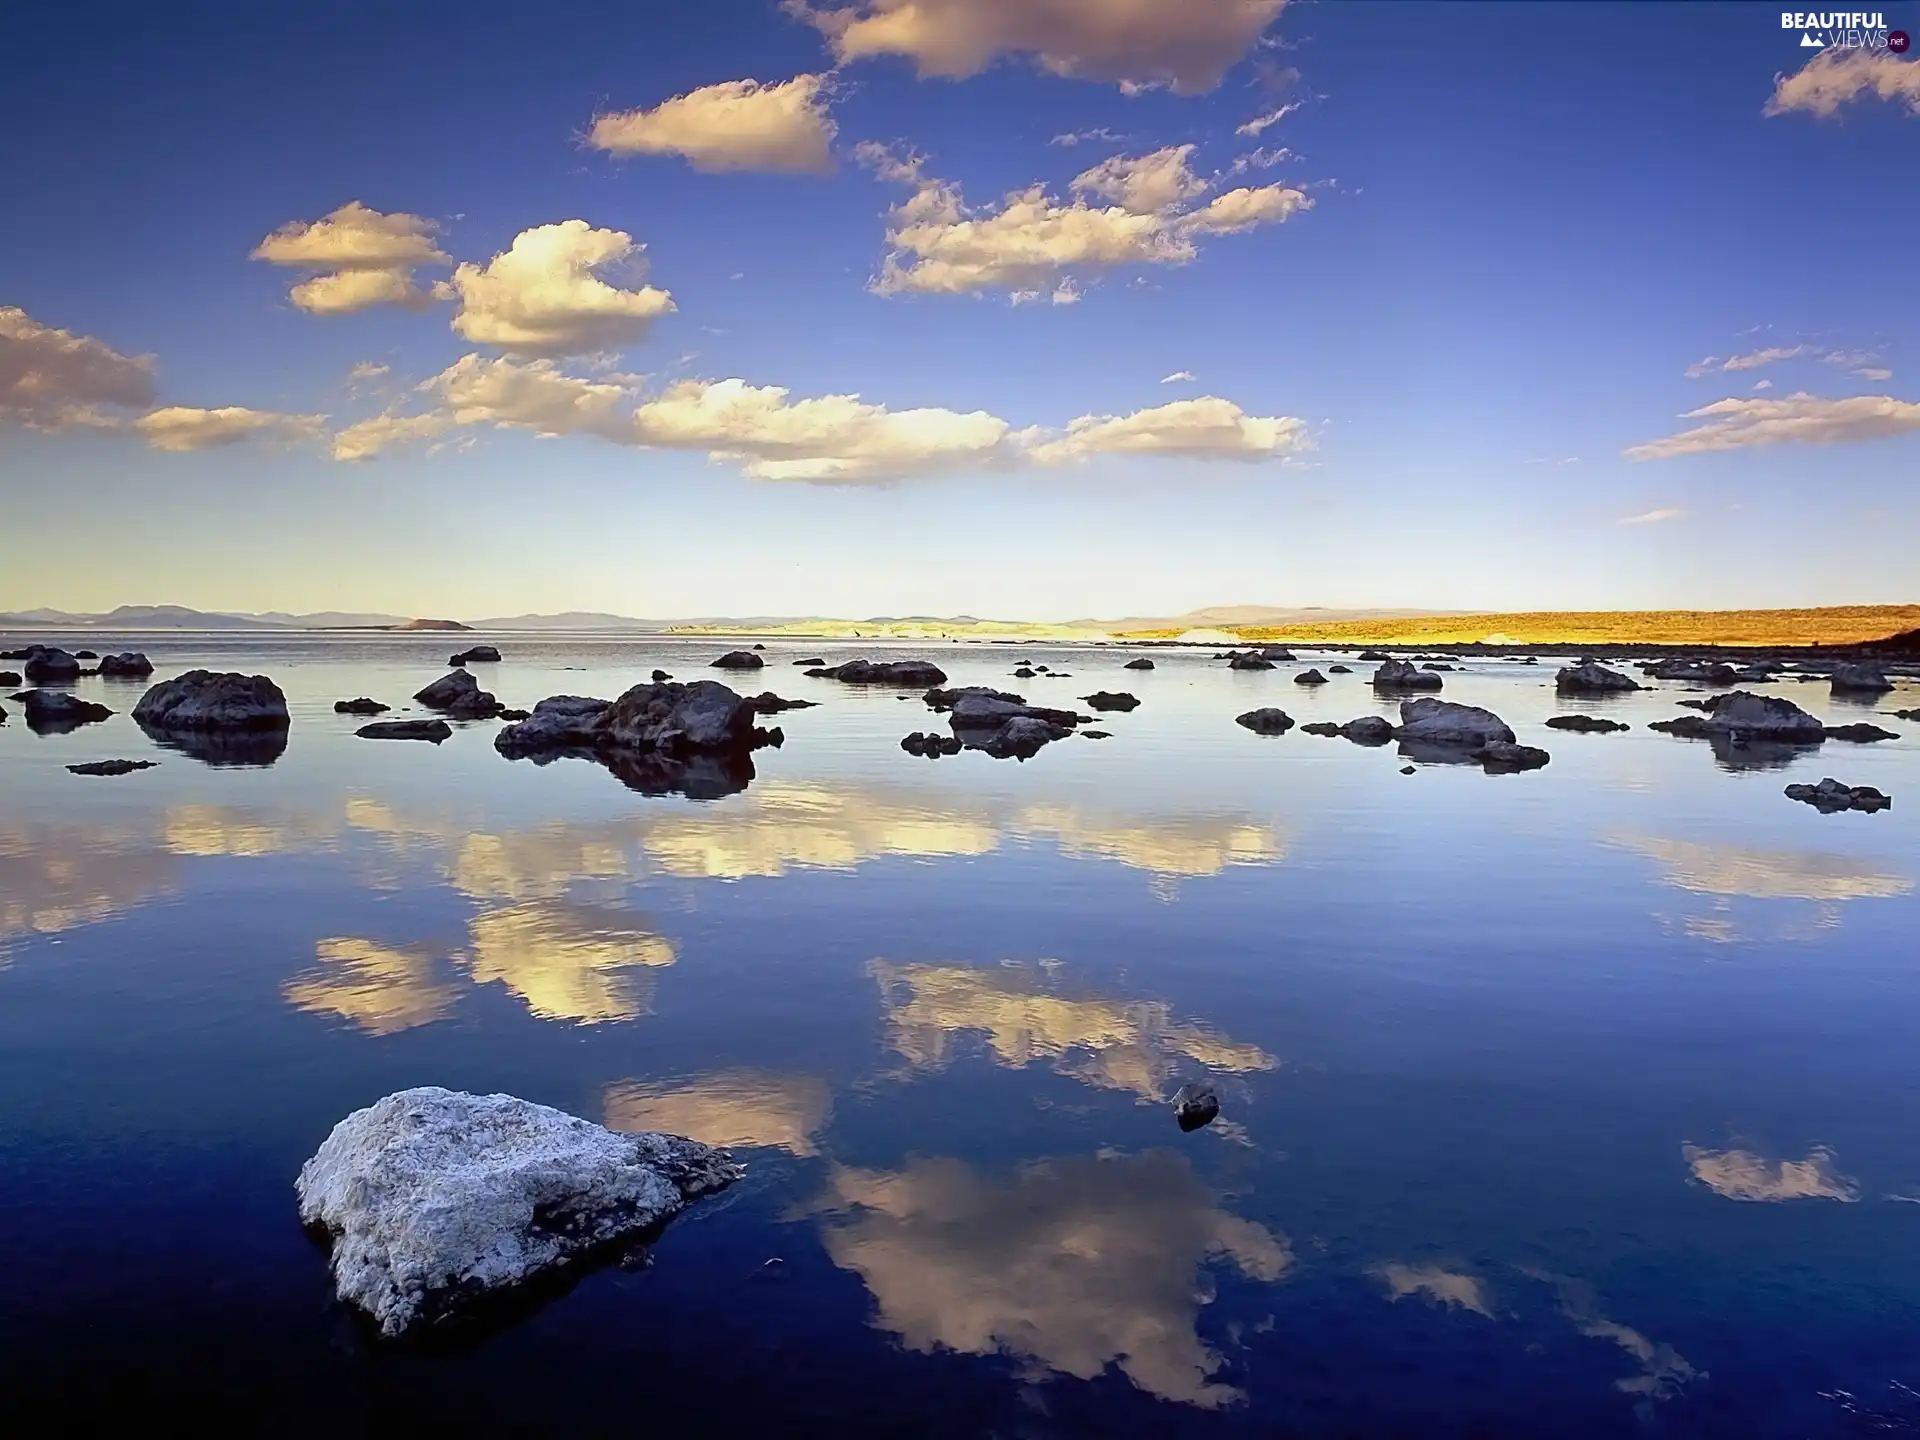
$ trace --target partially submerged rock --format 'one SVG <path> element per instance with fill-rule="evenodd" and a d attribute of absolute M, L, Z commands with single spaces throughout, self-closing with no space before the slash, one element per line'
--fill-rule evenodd
<path fill-rule="evenodd" d="M 631 788 L 646 794 L 684 793 L 695 798 L 715 798 L 741 790 L 755 777 L 750 752 L 758 746 L 781 743 L 782 733 L 756 728 L 754 703 L 716 681 L 635 685 L 615 701 L 579 696 L 555 696 L 539 702 L 526 720 L 503 727 L 494 737 L 494 748 L 509 759 L 530 758 L 542 765 L 565 755 L 598 760 Z"/>
<path fill-rule="evenodd" d="M 1668 721 L 1652 722 L 1648 728 L 1688 738 L 1710 738 L 1714 736 L 1769 740 L 1790 743 L 1816 743 L 1826 738 L 1826 728 L 1820 720 L 1786 699 L 1736 691 L 1712 698 L 1705 716 L 1684 716 Z"/>
<path fill-rule="evenodd" d="M 1155 662 L 1148 658 L 1142 657 L 1128 661 L 1123 668 L 1141 671 L 1149 671 L 1155 669 Z"/>
<path fill-rule="evenodd" d="M 27 726 L 37 733 L 65 733 L 86 724 L 102 722 L 115 713 L 107 707 L 61 691 L 31 690 L 25 693 L 22 702 Z"/>
<path fill-rule="evenodd" d="M 1866 664 L 1840 664 L 1835 667 L 1830 678 L 1830 689 L 1835 693 L 1870 695 L 1884 694 L 1894 688 L 1884 671 L 1877 666 Z"/>
<path fill-rule="evenodd" d="M 827 661 L 822 657 L 810 657 L 796 660 L 791 663 L 797 667 L 824 667 Z"/>
<path fill-rule="evenodd" d="M 450 656 L 448 662 L 450 666 L 461 666 L 473 663 L 493 663 L 500 662 L 502 658 L 499 649 L 489 644 L 482 644 L 474 646 Z"/>
<path fill-rule="evenodd" d="M 22 675 L 18 672 L 10 671 L 0 671 L 0 688 L 18 687 L 24 683 Z"/>
<path fill-rule="evenodd" d="M 1850 787 L 1830 777 L 1822 780 L 1816 785 L 1799 784 L 1786 786 L 1784 793 L 1790 798 L 1811 804 L 1824 813 L 1835 813 L 1848 810 L 1878 811 L 1890 808 L 1891 798 L 1874 787 Z"/>
<path fill-rule="evenodd" d="M 1343 664 L 1334 664 L 1328 667 L 1328 674 L 1348 674 L 1352 673 L 1351 667 Z"/>
<path fill-rule="evenodd" d="M 1316 668 L 1311 668 L 1294 676 L 1294 683 L 1305 685 L 1319 685 L 1328 683 L 1327 677 Z"/>
<path fill-rule="evenodd" d="M 1401 706 L 1401 724 L 1395 734 L 1398 739 L 1435 745 L 1477 749 L 1494 742 L 1513 743 L 1515 734 L 1498 716 L 1483 708 L 1453 703 L 1429 697 L 1404 701 Z"/>
<path fill-rule="evenodd" d="M 762 668 L 765 662 L 760 655 L 749 650 L 728 652 L 711 663 L 710 668 L 719 668 L 731 670 L 750 670 Z"/>
<path fill-rule="evenodd" d="M 1678 657 L 1644 664 L 1641 668 L 1650 678 L 1722 686 L 1737 683 L 1738 673 L 1732 665 L 1705 659 Z"/>
<path fill-rule="evenodd" d="M 1184 1085 L 1175 1093 L 1172 1103 L 1177 1124 L 1183 1132 L 1190 1132 L 1205 1126 L 1218 1116 L 1220 1108 L 1218 1095 L 1211 1086 L 1197 1082 Z"/>
<path fill-rule="evenodd" d="M 949 712 L 951 729 L 964 748 L 978 750 L 995 758 L 1030 758 L 1044 745 L 1072 734 L 1082 718 L 1072 711 L 1028 705 L 1020 695 L 979 687 L 957 687 L 950 690 L 930 689 L 923 698 L 932 710 Z"/>
<path fill-rule="evenodd" d="M 832 679 L 851 684 L 923 687 L 945 685 L 947 674 L 931 662 L 912 660 L 879 662 L 857 659 L 835 667 L 810 669 L 806 672 L 811 676 Z"/>
<path fill-rule="evenodd" d="M 155 768 L 160 762 L 142 760 L 113 759 L 65 766 L 68 771 L 76 775 L 109 777 L 122 775 L 149 768 Z"/>
<path fill-rule="evenodd" d="M 957 736 L 943 736 L 933 732 L 912 732 L 901 740 L 901 748 L 908 753 L 929 758 L 938 758 L 943 755 L 958 754 L 964 746 Z"/>
<path fill-rule="evenodd" d="M 1252 653 L 1232 655 L 1228 668 L 1238 671 L 1266 671 L 1276 668 L 1274 662 L 1263 655 Z"/>
<path fill-rule="evenodd" d="M 1605 733 L 1630 730 L 1631 726 L 1623 722 L 1581 714 L 1553 716 L 1545 721 L 1547 727 L 1562 730 L 1578 732 Z"/>
<path fill-rule="evenodd" d="M 601 722 L 612 701 L 592 697 L 556 696 L 537 702 L 527 720 L 503 727 L 494 737 L 494 746 L 501 754 L 514 758 L 571 746 L 593 746 L 598 739 Z"/>
<path fill-rule="evenodd" d="M 1487 773 L 1513 773 L 1541 768 L 1550 763 L 1550 754 L 1543 749 L 1506 741 L 1495 740 L 1488 743 L 1475 752 L 1475 758 L 1479 759 Z"/>
<path fill-rule="evenodd" d="M 1561 668 L 1555 676 L 1556 692 L 1563 694 L 1606 694 L 1638 691 L 1644 687 L 1627 675 L 1590 660 L 1578 664 Z"/>
<path fill-rule="evenodd" d="M 1326 737 L 1340 737 L 1364 746 L 1377 746 L 1389 743 L 1395 738 L 1395 726 L 1384 717 L 1368 715 L 1340 724 L 1329 722 L 1315 722 L 1302 726 L 1303 732 Z"/>
<path fill-rule="evenodd" d="M 1138 707 L 1140 701 L 1130 693 L 1098 691 L 1093 694 L 1081 697 L 1090 708 L 1099 711 L 1110 711 L 1129 712 Z"/>
<path fill-rule="evenodd" d="M 104 678 L 145 678 L 151 676 L 155 668 L 147 656 L 139 652 L 125 652 L 99 657 L 98 672 Z"/>
<path fill-rule="evenodd" d="M 1244 713 L 1236 717 L 1235 723 L 1256 733 L 1266 735 L 1281 735 L 1291 729 L 1295 722 L 1286 712 L 1275 707 L 1262 707 Z"/>
<path fill-rule="evenodd" d="M 558 1110 L 505 1095 L 480 1096 L 423 1086 L 389 1096 L 343 1119 L 301 1169 L 295 1184 L 301 1222 L 332 1237 L 331 1268 L 338 1296 L 370 1316 L 385 1336 L 393 1337 L 461 1315 L 559 1267 L 581 1264 L 642 1240 L 694 1199 L 727 1187 L 744 1173 L 727 1152 L 676 1136 L 655 1133 L 619 1134 Z"/>
<path fill-rule="evenodd" d="M 359 728 L 355 733 L 359 738 L 396 740 L 419 740 L 438 744 L 450 738 L 453 732 L 446 721 L 438 719 L 412 719 L 394 721 L 374 722 Z"/>
<path fill-rule="evenodd" d="M 267 676 L 196 669 L 150 688 L 133 709 L 133 720 L 148 732 L 283 732 L 291 725 L 285 698 L 278 686 Z"/>
<path fill-rule="evenodd" d="M 436 710 L 456 719 L 483 719 L 495 717 L 503 707 L 493 694 L 482 689 L 472 675 L 462 669 L 456 669 L 417 692 L 413 698 L 428 709 Z"/>
<path fill-rule="evenodd" d="M 1897 733 L 1869 723 L 1857 722 L 1845 725 L 1825 727 L 1825 736 L 1829 739 L 1855 743 L 1870 743 L 1900 738 Z"/>
<path fill-rule="evenodd" d="M 60 648 L 32 645 L 21 653 L 26 681 L 31 684 L 67 683 L 79 677 L 81 666 L 79 658 Z"/>
<path fill-rule="evenodd" d="M 375 715 L 388 712 L 392 707 L 367 697 L 359 697 L 354 699 L 337 701 L 333 705 L 334 713 L 352 715 Z"/>
<path fill-rule="evenodd" d="M 1386 659 L 1380 664 L 1371 681 L 1374 687 L 1382 689 L 1441 689 L 1444 683 L 1440 674 L 1420 669 L 1410 662 L 1402 660 Z"/>
<path fill-rule="evenodd" d="M 748 702 L 757 714 L 775 714 L 790 710 L 804 708 L 814 708 L 818 702 L 795 699 L 784 699 L 769 691 L 750 698 Z"/>

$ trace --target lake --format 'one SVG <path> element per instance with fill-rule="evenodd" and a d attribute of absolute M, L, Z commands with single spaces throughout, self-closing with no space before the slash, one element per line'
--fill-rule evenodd
<path fill-rule="evenodd" d="M 362 741 L 331 703 L 364 694 L 400 707 L 472 639 L 497 639 L 507 660 L 474 670 L 510 706 L 558 693 L 615 695 L 658 666 L 688 680 L 741 641 L 659 637 L 184 635 L 50 637 L 52 643 L 149 652 L 161 679 L 195 665 L 271 674 L 294 713 L 288 748 L 269 766 L 214 766 L 149 743 L 126 715 L 146 684 L 86 678 L 72 688 L 118 711 L 109 722 L 38 738 L 8 700 L 0 756 L 0 1407 L 166 1428 L 179 1419 L 277 1433 L 427 1426 L 488 1432 L 943 1436 L 1826 1435 L 1920 1430 L 1920 1006 L 1920 729 L 1877 713 L 1920 704 L 1916 681 L 1869 707 L 1835 702 L 1822 683 L 1763 686 L 1835 721 L 1878 718 L 1902 739 L 1745 759 L 1644 729 L 1699 692 L 1674 684 L 1607 701 L 1558 702 L 1551 661 L 1464 660 L 1442 696 L 1491 708 L 1554 758 L 1544 771 L 1502 776 L 1302 734 L 1252 735 L 1233 716 L 1272 703 L 1304 722 L 1387 712 L 1352 657 L 1310 652 L 1272 672 L 1231 673 L 1206 650 L 1154 650 L 1154 672 L 1123 671 L 1121 649 L 772 641 L 747 688 L 807 699 L 744 791 L 711 801 L 636 793 L 594 763 L 504 761 L 479 722 L 440 746 Z M 734 1147 L 747 1179 L 674 1222 L 643 1269 L 608 1269 L 485 1332 L 434 1345 L 376 1345 L 333 1298 L 324 1252 L 298 1225 L 291 1181 L 337 1119 L 391 1091 L 420 1084 L 520 1095 L 620 1128 L 670 1130 Z M 944 725 L 917 696 L 804 677 L 795 658 L 930 657 L 958 683 L 1011 687 L 1041 705 L 1124 688 L 1143 704 L 1024 762 L 907 756 L 901 736 Z M 1889 812 L 1823 815 L 1780 792 L 1827 775 L 1894 795 Z M 1166 1102 L 1198 1077 L 1219 1089 L 1221 1119 L 1183 1134 Z M 1629 721 L 1626 734 L 1562 734 L 1541 722 L 1575 709 Z M 76 778 L 64 765 L 121 756 L 162 763 L 124 778 Z M 1292 673 L 1344 660 L 1358 671 L 1309 690 Z M 1021 661 L 1072 675 L 1009 679 Z"/>

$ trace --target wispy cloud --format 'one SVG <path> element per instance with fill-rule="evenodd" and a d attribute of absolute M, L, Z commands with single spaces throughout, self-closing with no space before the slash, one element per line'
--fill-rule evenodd
<path fill-rule="evenodd" d="M 1542 465 L 1563 466 L 1578 463 L 1579 457 L 1570 456 L 1566 457 L 1532 457 L 1523 462 L 1529 465 Z"/>
<path fill-rule="evenodd" d="M 1801 392 L 1778 398 L 1727 398 L 1685 413 L 1683 419 L 1704 419 L 1707 423 L 1668 437 L 1629 448 L 1623 452 L 1628 460 L 1640 461 L 1787 443 L 1821 444 L 1872 440 L 1920 430 L 1920 404 L 1885 396 L 1865 395 L 1831 400 Z"/>
<path fill-rule="evenodd" d="M 1764 108 L 1765 115 L 1776 116 L 1796 111 L 1822 118 L 1834 117 L 1842 105 L 1864 97 L 1902 103 L 1911 115 L 1920 116 L 1920 59 L 1903 59 L 1889 52 L 1858 49 L 1824 50 L 1793 75 L 1777 75 L 1774 92 Z"/>
<path fill-rule="evenodd" d="M 1725 358 L 1709 356 L 1688 366 L 1685 373 L 1690 378 L 1699 378 L 1708 374 L 1751 371 L 1772 364 L 1815 352 L 1815 347 L 1805 344 L 1783 347 L 1770 347 Z"/>
<path fill-rule="evenodd" d="M 1253 118 L 1237 127 L 1235 133 L 1242 136 L 1256 137 L 1291 113 L 1301 108 L 1301 102 L 1296 101 L 1280 105 L 1276 109 Z"/>
<path fill-rule="evenodd" d="M 1054 146 L 1070 147 L 1089 142 L 1118 143 L 1124 142 L 1130 137 L 1113 131 L 1107 127 L 1101 126 L 1078 131 L 1060 133 L 1052 137 L 1049 143 Z"/>
<path fill-rule="evenodd" d="M 1189 383 L 1194 382 L 1196 378 L 1192 371 L 1184 370 L 1179 370 L 1163 377 L 1159 383 L 1163 384 L 1182 383 Z"/>
<path fill-rule="evenodd" d="M 1660 508 L 1630 516 L 1622 517 L 1618 523 L 1626 525 L 1635 525 L 1654 524 L 1684 518 L 1686 511 L 1676 508 Z"/>

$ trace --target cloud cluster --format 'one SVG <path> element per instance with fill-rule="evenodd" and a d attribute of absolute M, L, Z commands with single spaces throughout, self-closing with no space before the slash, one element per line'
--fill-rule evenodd
<path fill-rule="evenodd" d="M 831 86 L 826 76 L 803 74 L 783 83 L 763 85 L 751 78 L 702 87 L 651 108 L 603 114 L 595 118 L 588 137 L 592 146 L 616 155 L 675 154 L 685 157 L 695 169 L 708 172 L 743 171 L 826 174 L 834 168 L 830 149 L 838 128 L 827 110 Z"/>
<path fill-rule="evenodd" d="M 1748 1202 L 1777 1202 L 1805 1199 L 1830 1199 L 1849 1203 L 1859 1200 L 1858 1184 L 1834 1169 L 1832 1152 L 1816 1146 L 1804 1161 L 1773 1161 L 1743 1149 L 1711 1150 L 1689 1144 L 1681 1147 L 1694 1179 L 1725 1198 Z"/>
<path fill-rule="evenodd" d="M 808 0 L 786 0 L 786 11 L 822 31 L 839 63 L 891 55 L 913 61 L 920 76 L 959 79 L 978 74 L 1001 55 L 1030 54 L 1042 69 L 1054 75 L 1117 83 L 1129 91 L 1166 84 L 1179 94 L 1199 94 L 1217 88 L 1227 69 L 1248 52 L 1282 10 L 1287 0 L 864 0 L 838 7 L 817 7 Z"/>
<path fill-rule="evenodd" d="M 0 306 L 0 420 L 51 430 L 116 423 L 101 406 L 140 409 L 153 405 L 155 393 L 155 364 L 151 356 L 129 357 L 92 337 L 43 325 L 18 307 Z"/>
<path fill-rule="evenodd" d="M 1815 348 L 1805 343 L 1787 347 L 1770 347 L 1728 357 L 1708 356 L 1688 366 L 1685 372 L 1688 378 L 1699 378 L 1708 374 L 1752 371 L 1768 365 L 1816 352 Z"/>
<path fill-rule="evenodd" d="M 326 416 L 278 413 L 235 406 L 211 408 L 172 406 L 151 411 L 133 423 L 152 449 L 180 454 L 221 447 L 251 440 L 294 442 L 319 438 L 323 433 Z"/>
<path fill-rule="evenodd" d="M 410 308 L 426 308 L 433 296 L 417 287 L 413 277 L 415 267 L 451 263 L 434 239 L 436 223 L 405 212 L 382 213 L 354 200 L 316 221 L 290 221 L 269 235 L 252 251 L 252 258 L 286 267 L 318 272 L 292 287 L 289 299 L 300 309 L 323 315 L 354 313 L 384 303 Z"/>
<path fill-rule="evenodd" d="M 1832 400 L 1799 392 L 1779 398 L 1727 398 L 1685 413 L 1682 418 L 1707 420 L 1703 425 L 1624 450 L 1627 460 L 1642 461 L 1779 444 L 1819 444 L 1878 439 L 1920 429 L 1920 404 L 1885 396 L 1858 396 Z"/>
<path fill-rule="evenodd" d="M 1194 209 L 1190 203 L 1212 188 L 1213 182 L 1195 174 L 1187 163 L 1194 147 L 1185 144 L 1137 156 L 1111 157 L 1070 181 L 1071 200 L 1061 200 L 1039 184 L 1009 194 L 996 206 L 968 207 L 957 185 L 925 176 L 918 157 L 899 157 L 869 145 L 858 152 L 882 177 L 914 185 L 914 193 L 889 213 L 883 269 L 871 287 L 883 296 L 910 293 L 956 294 L 995 289 L 1015 292 L 1044 289 L 1073 274 L 1127 266 L 1184 265 L 1196 258 L 1199 236 L 1240 232 L 1261 224 L 1280 222 L 1313 204 L 1305 192 L 1279 184 L 1233 189 Z"/>
<path fill-rule="evenodd" d="M 668 291 L 649 286 L 624 290 L 608 283 L 595 272 L 618 263 L 635 282 L 645 278 L 643 251 L 626 232 L 592 228 L 582 219 L 572 219 L 522 231 L 507 249 L 483 266 L 468 261 L 456 267 L 450 287 L 460 302 L 452 327 L 467 340 L 523 355 L 550 356 L 616 349 L 642 339 L 654 320 L 676 308 Z"/>
<path fill-rule="evenodd" d="M 847 394 L 795 399 L 786 387 L 755 385 L 743 379 L 678 381 L 651 395 L 629 379 L 576 377 L 546 358 L 527 361 L 469 354 L 420 388 L 438 401 L 437 409 L 415 416 L 384 416 L 349 426 L 334 437 L 335 459 L 370 459 L 396 444 L 437 436 L 458 425 L 525 429 L 547 436 L 583 433 L 624 445 L 705 452 L 711 460 L 735 463 L 751 478 L 830 484 L 872 484 L 952 471 L 1075 464 L 1099 456 L 1152 456 L 1197 459 L 1269 460 L 1311 447 L 1304 420 L 1254 416 L 1218 396 L 1184 400 L 1122 416 L 1081 416 L 1057 431 L 1035 426 L 1015 432 L 1008 422 L 987 412 L 927 407 L 897 410 Z"/>
<path fill-rule="evenodd" d="M 1794 75 L 1776 75 L 1776 87 L 1763 112 L 1770 117 L 1798 111 L 1822 118 L 1832 118 L 1843 105 L 1863 97 L 1903 103 L 1910 115 L 1920 116 L 1920 59 L 1902 58 L 1890 52 L 1859 49 L 1830 49 L 1819 53 Z"/>

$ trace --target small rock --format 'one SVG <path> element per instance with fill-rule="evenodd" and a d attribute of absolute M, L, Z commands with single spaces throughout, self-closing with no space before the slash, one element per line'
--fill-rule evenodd
<path fill-rule="evenodd" d="M 61 649 L 34 645 L 23 652 L 25 680 L 31 684 L 54 683 L 67 683 L 79 677 L 80 659 Z"/>
<path fill-rule="evenodd" d="M 734 651 L 723 655 L 711 663 L 710 668 L 719 668 L 733 670 L 750 670 L 762 668 L 765 663 L 761 656 L 751 651 Z"/>
<path fill-rule="evenodd" d="M 97 653 L 89 649 L 81 649 L 73 652 L 76 659 L 87 660 L 96 660 L 100 658 Z"/>
<path fill-rule="evenodd" d="M 1093 729 L 1078 731 L 1082 738 L 1093 740 L 1099 740 L 1111 737 L 1111 732 Z"/>
<path fill-rule="evenodd" d="M 1294 683 L 1305 685 L 1319 685 L 1328 683 L 1327 677 L 1316 668 L 1311 668 L 1294 676 Z"/>
<path fill-rule="evenodd" d="M 23 678 L 19 672 L 9 671 L 0 671 L 0 687 L 18 687 L 24 683 Z"/>
<path fill-rule="evenodd" d="M 1020 666 L 1010 673 L 1015 678 L 1035 678 L 1036 672 L 1033 668 L 1025 666 Z"/>
<path fill-rule="evenodd" d="M 1208 1084 L 1190 1083 L 1182 1086 L 1176 1093 L 1172 1102 L 1176 1120 L 1182 1132 L 1191 1132 L 1208 1124 L 1218 1116 L 1220 1108 L 1217 1093 Z"/>
<path fill-rule="evenodd" d="M 1513 743 L 1515 734 L 1498 716 L 1482 708 L 1458 704 L 1429 697 L 1403 701 L 1401 708 L 1401 725 L 1396 733 L 1397 738 L 1437 745 L 1480 748 L 1494 742 Z"/>
<path fill-rule="evenodd" d="M 483 690 L 469 673 L 462 669 L 457 669 L 422 689 L 413 698 L 428 709 L 439 711 L 457 719 L 484 719 L 496 716 L 502 707 L 491 693 Z"/>
<path fill-rule="evenodd" d="M 1300 728 L 1305 733 L 1329 738 L 1340 736 L 1341 726 L 1335 723 L 1322 721 L 1303 724 Z"/>
<path fill-rule="evenodd" d="M 1371 681 L 1374 687 L 1382 689 L 1440 689 L 1444 683 L 1441 675 L 1419 669 L 1407 661 L 1388 659 L 1380 664 Z"/>
<path fill-rule="evenodd" d="M 1825 734 L 1828 739 L 1857 743 L 1869 743 L 1900 738 L 1897 733 L 1863 721 L 1845 725 L 1826 727 Z"/>
<path fill-rule="evenodd" d="M 461 666 L 471 663 L 501 662 L 501 655 L 498 649 L 492 645 L 481 644 L 450 656 L 448 662 L 449 666 Z"/>
<path fill-rule="evenodd" d="M 1401 767 L 1400 772 L 1403 775 L 1412 775 L 1416 773 L 1416 767 L 1410 764 Z"/>
<path fill-rule="evenodd" d="M 1607 668 L 1593 661 L 1585 661 L 1579 664 L 1560 669 L 1555 676 L 1556 692 L 1563 694 L 1605 694 L 1637 691 L 1644 688 L 1625 674 Z"/>
<path fill-rule="evenodd" d="M 1350 667 L 1343 664 L 1332 664 L 1328 670 L 1329 674 L 1349 674 L 1353 672 Z"/>
<path fill-rule="evenodd" d="M 1149 671 L 1156 668 L 1153 660 L 1142 657 L 1127 662 L 1123 668 L 1132 670 Z"/>
<path fill-rule="evenodd" d="M 889 685 L 918 688 L 945 685 L 947 678 L 946 673 L 930 662 L 915 660 L 880 662 L 857 659 L 835 667 L 814 669 L 807 672 L 810 676 L 832 679 L 851 684 Z"/>
<path fill-rule="evenodd" d="M 1829 681 L 1833 693 L 1872 694 L 1881 694 L 1891 690 L 1894 686 L 1882 670 L 1875 666 L 1866 664 L 1842 664 L 1836 666 Z"/>
<path fill-rule="evenodd" d="M 86 724 L 102 722 L 115 713 L 107 707 L 61 691 L 29 690 L 22 701 L 27 726 L 38 733 L 65 732 Z"/>
<path fill-rule="evenodd" d="M 531 712 L 525 709 L 513 708 L 501 708 L 494 717 L 504 721 L 513 722 L 523 721 L 531 718 Z"/>
<path fill-rule="evenodd" d="M 160 762 L 114 759 L 66 766 L 67 770 L 75 775 L 88 776 L 118 776 L 157 766 Z"/>
<path fill-rule="evenodd" d="M 1474 753 L 1488 773 L 1514 773 L 1541 768 L 1550 763 L 1550 754 L 1543 749 L 1496 739 Z"/>
<path fill-rule="evenodd" d="M 1364 650 L 1356 657 L 1359 661 L 1367 663 L 1376 663 L 1390 661 L 1393 657 L 1388 654 L 1374 650 Z"/>
<path fill-rule="evenodd" d="M 1825 738 L 1826 728 L 1818 719 L 1786 699 L 1760 696 L 1743 690 L 1715 697 L 1709 702 L 1707 716 L 1686 716 L 1667 721 L 1652 722 L 1648 728 L 1687 738 L 1709 738 L 1718 735 L 1734 738 L 1772 740 L 1793 743 L 1815 743 Z"/>
<path fill-rule="evenodd" d="M 1295 722 L 1284 711 L 1274 707 L 1263 707 L 1236 716 L 1236 724 L 1263 735 L 1280 735 L 1292 728 Z"/>
<path fill-rule="evenodd" d="M 115 678 L 145 678 L 153 674 L 154 666 L 147 656 L 138 652 L 125 652 L 101 657 L 97 671 L 102 677 Z"/>
<path fill-rule="evenodd" d="M 791 662 L 797 667 L 823 667 L 827 663 L 823 657 L 810 657 Z"/>
<path fill-rule="evenodd" d="M 749 698 L 748 702 L 758 714 L 776 714 L 784 711 L 803 708 L 814 708 L 818 702 L 794 699 L 784 699 L 769 691 Z"/>
<path fill-rule="evenodd" d="M 335 713 L 351 715 L 375 715 L 388 712 L 392 707 L 367 697 L 360 697 L 350 700 L 336 701 L 333 707 Z"/>
<path fill-rule="evenodd" d="M 1577 714 L 1554 716 L 1545 721 L 1547 728 L 1579 732 L 1604 733 L 1630 730 L 1630 725 L 1609 719 Z"/>
<path fill-rule="evenodd" d="M 439 744 L 452 736 L 452 729 L 443 719 L 413 719 L 369 723 L 355 732 L 359 738 L 398 740 L 419 740 Z"/>
<path fill-rule="evenodd" d="M 1893 717 L 1912 722 L 1920 722 L 1920 708 L 1915 709 L 1897 710 L 1891 712 Z"/>
<path fill-rule="evenodd" d="M 1129 712 L 1138 707 L 1140 701 L 1130 693 L 1099 691 L 1081 698 L 1092 708 L 1099 711 L 1112 711 Z"/>
<path fill-rule="evenodd" d="M 650 679 L 654 683 L 665 683 L 672 680 L 671 674 L 661 669 L 656 668 L 651 673 Z"/>
<path fill-rule="evenodd" d="M 1268 671 L 1276 668 L 1274 662 L 1259 654 L 1240 654 L 1232 657 L 1229 664 L 1230 670 L 1243 671 Z"/>
<path fill-rule="evenodd" d="M 1784 792 L 1789 798 L 1811 804 L 1824 813 L 1836 813 L 1848 810 L 1875 812 L 1891 807 L 1891 798 L 1873 787 L 1849 787 L 1831 778 L 1825 778 L 1816 785 L 1797 784 L 1787 786 Z"/>

